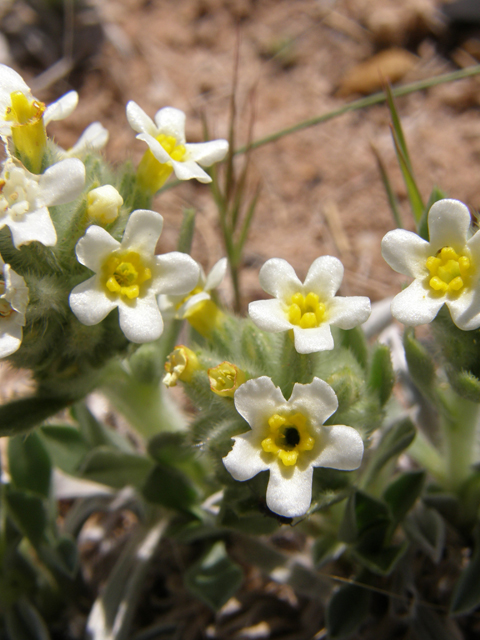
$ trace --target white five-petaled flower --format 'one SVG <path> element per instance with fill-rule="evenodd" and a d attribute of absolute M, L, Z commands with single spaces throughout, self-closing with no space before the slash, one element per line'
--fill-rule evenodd
<path fill-rule="evenodd" d="M 251 318 L 261 329 L 271 332 L 293 331 L 296 352 L 305 354 L 334 349 L 334 343 L 330 325 L 345 329 L 350 329 L 366 321 L 371 311 L 370 300 L 366 297 L 341 297 L 335 295 L 342 281 L 344 271 L 342 263 L 336 258 L 331 256 L 323 256 L 316 259 L 310 267 L 303 285 L 291 265 L 283 259 L 274 258 L 267 261 L 260 270 L 259 278 L 262 288 L 276 299 L 270 300 L 261 300 L 250 303 L 248 311 Z"/>
<path fill-rule="evenodd" d="M 187 143 L 185 137 L 185 114 L 180 110 L 169 106 L 158 110 L 153 121 L 135 102 L 130 101 L 126 107 L 127 118 L 131 127 L 138 133 L 137 138 L 146 142 L 151 152 L 158 162 L 172 168 L 176 177 L 180 180 L 196 179 L 204 183 L 211 182 L 211 178 L 201 167 L 208 167 L 224 158 L 228 150 L 228 142 L 222 139 L 201 143 Z"/>
<path fill-rule="evenodd" d="M 19 74 L 6 65 L 0 64 L 0 135 L 9 137 L 13 125 L 25 123 L 25 121 L 43 117 L 43 122 L 46 126 L 49 122 L 64 119 L 70 115 L 76 107 L 78 102 L 78 94 L 74 91 L 69 92 L 47 107 L 32 96 L 30 89 Z"/>
<path fill-rule="evenodd" d="M 130 342 L 141 343 L 156 340 L 163 332 L 163 320 L 156 299 L 159 294 L 185 294 L 193 288 L 198 279 L 198 265 L 190 256 L 177 252 L 156 256 L 154 252 L 163 224 L 163 216 L 151 210 L 137 210 L 130 214 L 121 244 L 103 228 L 95 225 L 90 226 L 77 244 L 76 253 L 78 261 L 96 273 L 71 291 L 69 300 L 72 311 L 83 324 L 94 325 L 100 322 L 114 309 L 118 307 L 120 327 Z"/>
<path fill-rule="evenodd" d="M 199 278 L 194 289 L 189 292 L 187 296 L 171 296 L 161 295 L 158 300 L 161 311 L 173 316 L 179 319 L 185 318 L 189 311 L 201 302 L 206 301 L 211 299 L 211 292 L 220 285 L 225 275 L 227 267 L 227 258 L 221 258 L 212 268 L 207 276 L 199 264 Z"/>
<path fill-rule="evenodd" d="M 429 243 L 415 233 L 398 229 L 387 233 L 382 242 L 382 256 L 393 270 L 415 279 L 411 284 L 394 298 L 391 307 L 392 315 L 405 325 L 414 326 L 430 323 L 435 317 L 442 306 L 446 304 L 457 327 L 466 331 L 480 328 L 480 233 L 470 234 L 471 217 L 468 208 L 457 200 L 445 199 L 437 202 L 431 207 L 428 215 Z"/>
<path fill-rule="evenodd" d="M 11 269 L 10 264 L 5 264 L 0 255 L 0 358 L 6 357 L 18 350 L 22 341 L 23 331 L 23 327 L 25 324 L 25 314 L 29 299 L 28 287 L 26 285 L 24 278 Z"/>
<path fill-rule="evenodd" d="M 67 150 L 57 147 L 60 158 L 77 157 L 83 159 L 88 153 L 97 152 L 103 149 L 107 143 L 109 138 L 109 131 L 99 122 L 93 122 L 84 130 L 75 144 Z"/>
<path fill-rule="evenodd" d="M 6 162 L 0 178 L 0 229 L 6 225 L 10 228 L 13 243 L 15 247 L 35 241 L 39 241 L 46 246 L 52 246 L 56 244 L 57 238 L 55 228 L 50 217 L 48 206 L 64 204 L 72 201 L 82 193 L 85 181 L 85 167 L 79 159 L 69 159 L 63 160 L 51 166 L 41 175 L 32 174 L 28 171 L 18 162 L 10 158 Z"/>
<path fill-rule="evenodd" d="M 314 378 L 310 384 L 295 384 L 290 399 L 286 400 L 270 378 L 264 376 L 246 382 L 239 387 L 234 396 L 235 407 L 242 417 L 250 424 L 251 430 L 233 438 L 235 442 L 231 451 L 223 460 L 225 466 L 235 480 L 246 481 L 265 469 L 270 471 L 266 497 L 267 506 L 275 513 L 287 517 L 297 517 L 305 514 L 311 504 L 313 467 L 324 467 L 342 470 L 354 470 L 360 466 L 364 449 L 363 440 L 356 429 L 342 425 L 325 426 L 324 422 L 337 410 L 338 402 L 336 394 L 328 384 L 319 378 Z"/>

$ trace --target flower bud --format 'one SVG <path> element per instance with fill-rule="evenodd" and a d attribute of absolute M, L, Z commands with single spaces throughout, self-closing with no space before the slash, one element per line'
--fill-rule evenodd
<path fill-rule="evenodd" d="M 233 398 L 235 392 L 246 380 L 246 376 L 245 372 L 232 363 L 226 361 L 213 368 L 208 369 L 208 374 L 211 390 L 218 395 L 224 397 L 229 397 Z"/>
<path fill-rule="evenodd" d="M 202 369 L 196 355 L 192 350 L 182 345 L 178 345 L 168 357 L 165 366 L 166 374 L 163 379 L 163 383 L 168 387 L 176 386 L 178 380 L 185 382 L 190 382 L 195 371 Z"/>
<path fill-rule="evenodd" d="M 113 222 L 118 216 L 119 210 L 123 203 L 123 199 L 119 192 L 111 185 L 104 185 L 89 191 L 87 198 L 87 213 L 90 219 L 101 224 L 108 224 Z"/>

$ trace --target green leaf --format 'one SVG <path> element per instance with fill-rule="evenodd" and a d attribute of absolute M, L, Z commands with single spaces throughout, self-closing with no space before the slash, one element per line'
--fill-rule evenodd
<path fill-rule="evenodd" d="M 378 550 L 374 550 L 374 545 L 370 544 L 365 548 L 361 545 L 355 546 L 352 550 L 352 555 L 366 568 L 370 571 L 379 575 L 386 576 L 390 574 L 408 549 L 409 542 L 405 540 L 402 544 L 389 546 Z"/>
<path fill-rule="evenodd" d="M 436 611 L 431 608 L 418 603 L 415 608 L 415 615 L 410 625 L 416 639 L 421 640 L 457 640 L 462 637 L 462 633 L 459 628 L 453 620 L 449 619 L 445 616 L 440 616 Z"/>
<path fill-rule="evenodd" d="M 228 557 L 223 541 L 217 541 L 202 558 L 188 569 L 185 574 L 185 584 L 192 594 L 204 602 L 217 612 L 237 591 L 243 580 L 243 574 L 241 568 Z"/>
<path fill-rule="evenodd" d="M 349 330 L 339 330 L 341 345 L 346 348 L 349 349 L 363 369 L 366 369 L 368 361 L 368 347 L 364 332 L 360 327 L 356 327 Z"/>
<path fill-rule="evenodd" d="M 133 448 L 128 441 L 117 432 L 108 428 L 98 421 L 89 410 L 83 401 L 74 405 L 72 412 L 73 417 L 78 421 L 82 435 L 89 444 L 90 448 L 102 446 L 112 446 L 126 453 L 133 453 Z"/>
<path fill-rule="evenodd" d="M 389 460 L 401 454 L 411 443 L 415 437 L 416 433 L 415 426 L 409 418 L 405 418 L 392 426 L 383 436 L 378 446 L 373 452 L 364 475 L 364 487 L 370 482 L 375 479 L 381 470 Z"/>
<path fill-rule="evenodd" d="M 44 425 L 39 430 L 39 434 L 47 450 L 54 465 L 66 473 L 73 475 L 77 472 L 81 463 L 91 449 L 88 443 L 77 428 L 65 425 Z"/>
<path fill-rule="evenodd" d="M 352 494 L 348 500 L 345 510 L 343 520 L 339 528 L 338 536 L 339 540 L 352 543 L 365 539 L 366 534 L 373 531 L 377 532 L 381 531 L 385 532 L 391 521 L 387 505 L 379 501 L 362 491 L 356 490 Z"/>
<path fill-rule="evenodd" d="M 71 403 L 71 399 L 67 398 L 46 398 L 30 397 L 8 403 L 0 406 L 0 437 L 7 436 L 12 436 L 26 433 L 45 420 L 65 408 Z"/>
<path fill-rule="evenodd" d="M 447 372 L 449 381 L 455 391 L 463 398 L 475 403 L 480 403 L 480 381 L 474 374 L 469 371 L 464 370 L 460 371 L 457 370 L 452 367 L 448 367 Z"/>
<path fill-rule="evenodd" d="M 197 500 L 197 494 L 186 475 L 174 467 L 170 467 L 162 464 L 157 464 L 151 471 L 148 476 L 141 492 L 147 501 L 177 510 L 188 510 Z"/>
<path fill-rule="evenodd" d="M 158 434 L 149 440 L 148 445 L 148 452 L 151 457 L 160 463 L 167 465 L 174 465 L 176 462 L 185 460 L 192 457 L 194 454 L 192 447 L 188 445 L 185 434 L 177 432 L 164 432 Z"/>
<path fill-rule="evenodd" d="M 403 527 L 409 538 L 417 544 L 433 562 L 437 564 L 441 559 L 445 545 L 446 529 L 444 520 L 437 511 L 420 503 L 415 510 L 407 517 L 403 523 Z"/>
<path fill-rule="evenodd" d="M 389 347 L 378 343 L 375 348 L 372 359 L 368 382 L 369 386 L 378 393 L 380 402 L 382 406 L 386 403 L 390 396 L 395 382 L 395 375 L 392 364 L 391 357 L 391 353 Z"/>
<path fill-rule="evenodd" d="M 42 540 L 47 523 L 47 513 L 42 499 L 37 495 L 28 494 L 25 492 L 13 489 L 9 487 L 5 487 L 5 500 L 10 516 L 22 534 L 28 538 L 34 547 L 38 546 Z"/>
<path fill-rule="evenodd" d="M 79 563 L 79 554 L 76 542 L 72 537 L 64 535 L 59 538 L 54 548 L 59 561 L 59 568 L 71 578 L 73 578 L 77 571 Z"/>
<path fill-rule="evenodd" d="M 419 496 L 422 490 L 425 480 L 427 474 L 423 471 L 405 472 L 398 477 L 388 486 L 383 495 L 383 498 L 390 508 L 391 512 L 396 523 L 400 522 L 411 508 Z"/>
<path fill-rule="evenodd" d="M 316 568 L 320 568 L 328 562 L 338 559 L 346 548 L 345 544 L 338 541 L 337 537 L 332 535 L 321 535 L 315 542 L 312 551 L 312 558 Z"/>
<path fill-rule="evenodd" d="M 403 342 L 410 375 L 418 388 L 429 397 L 432 397 L 436 381 L 435 365 L 432 358 L 425 348 L 415 337 L 414 329 L 405 329 Z"/>
<path fill-rule="evenodd" d="M 49 496 L 51 472 L 51 464 L 49 456 L 40 438 L 37 433 L 33 432 L 27 436 L 18 436 L 10 438 L 8 442 L 8 449 L 9 469 L 15 488 L 31 491 L 33 493 L 37 493 L 47 498 Z"/>
<path fill-rule="evenodd" d="M 450 610 L 452 615 L 468 614 L 479 605 L 480 601 L 480 525 L 477 524 L 475 535 L 475 548 L 469 563 L 460 576 L 455 587 L 452 599 Z"/>
<path fill-rule="evenodd" d="M 371 594 L 369 590 L 358 585 L 346 584 L 334 593 L 328 604 L 326 615 L 326 625 L 328 632 L 328 638 L 335 640 L 347 637 L 355 632 L 368 617 L 371 598 Z"/>
<path fill-rule="evenodd" d="M 5 613 L 5 622 L 9 638 L 12 640 L 50 640 L 50 636 L 45 622 L 37 610 L 26 598 L 23 598 Z"/>
<path fill-rule="evenodd" d="M 126 486 L 131 486 L 138 487 L 142 486 L 152 468 L 153 464 L 150 460 L 145 457 L 138 455 L 134 455 L 106 447 L 96 447 L 85 459 L 79 471 L 82 477 L 94 481 L 116 488 L 122 488 Z"/>
<path fill-rule="evenodd" d="M 396 226 L 401 229 L 405 227 L 402 222 L 398 199 L 391 184 L 385 164 L 377 148 L 371 143 L 371 147 L 376 159 L 377 164 L 389 203 L 390 207 Z"/>

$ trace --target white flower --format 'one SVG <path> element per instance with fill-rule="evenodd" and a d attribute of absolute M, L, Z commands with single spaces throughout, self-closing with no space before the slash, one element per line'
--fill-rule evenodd
<path fill-rule="evenodd" d="M 83 132 L 75 144 L 71 148 L 67 150 L 57 147 L 57 150 L 61 158 L 76 157 L 83 159 L 88 153 L 97 152 L 103 149 L 107 143 L 109 138 L 109 131 L 99 122 L 92 122 Z"/>
<path fill-rule="evenodd" d="M 445 199 L 437 202 L 432 206 L 428 215 L 429 243 L 415 233 L 403 230 L 395 230 L 387 233 L 382 242 L 382 255 L 392 269 L 407 276 L 414 278 L 413 282 L 393 299 L 391 307 L 392 315 L 405 325 L 414 326 L 431 323 L 444 303 L 448 307 L 453 321 L 461 330 L 472 330 L 480 327 L 480 232 L 470 236 L 471 217 L 468 208 L 457 200 Z"/>
<path fill-rule="evenodd" d="M 190 256 L 177 252 L 157 256 L 153 254 L 163 226 L 163 217 L 151 210 L 136 210 L 130 215 L 121 244 L 117 241 L 103 228 L 95 225 L 90 226 L 76 245 L 76 254 L 79 262 L 94 271 L 95 275 L 74 288 L 69 299 L 71 310 L 84 325 L 94 325 L 100 322 L 114 309 L 118 306 L 120 327 L 127 338 L 132 342 L 141 343 L 156 340 L 163 332 L 163 319 L 156 300 L 157 294 L 183 294 L 191 290 L 198 279 L 198 266 Z"/>
<path fill-rule="evenodd" d="M 6 225 L 10 228 L 13 243 L 15 247 L 35 241 L 39 241 L 46 246 L 56 245 L 57 235 L 48 210 L 49 206 L 67 203 L 75 199 L 82 193 L 85 181 L 85 168 L 82 162 L 76 159 L 66 159 L 50 167 L 41 175 L 32 174 L 13 159 L 9 159 L 5 164 L 0 180 L 0 229 Z"/>
<path fill-rule="evenodd" d="M 232 438 L 235 442 L 232 450 L 223 460 L 225 466 L 235 480 L 246 481 L 265 469 L 270 471 L 266 497 L 267 506 L 273 512 L 286 517 L 297 517 L 305 514 L 311 504 L 313 467 L 324 467 L 342 470 L 354 470 L 360 466 L 364 448 L 361 436 L 354 428 L 342 425 L 324 426 L 324 422 L 337 410 L 338 402 L 335 392 L 327 383 L 316 377 L 310 384 L 295 384 L 290 399 L 286 401 L 279 388 L 275 386 L 270 378 L 264 376 L 246 382 L 235 392 L 234 400 L 236 409 L 251 426 L 251 431 Z"/>
<path fill-rule="evenodd" d="M 64 119 L 70 115 L 76 107 L 78 102 L 78 94 L 74 91 L 69 92 L 47 107 L 32 96 L 31 91 L 20 75 L 8 66 L 0 64 L 0 135 L 5 136 L 11 135 L 12 126 L 40 119 L 43 115 L 43 121 L 45 125 L 52 121 Z"/>
<path fill-rule="evenodd" d="M 6 357 L 18 350 L 22 341 L 23 327 L 25 324 L 25 315 L 29 297 L 28 289 L 23 278 L 11 269 L 10 265 L 5 264 L 1 256 L 0 258 L 0 358 Z"/>
<path fill-rule="evenodd" d="M 344 329 L 350 329 L 366 321 L 371 311 L 370 300 L 366 297 L 341 297 L 335 295 L 342 281 L 344 271 L 342 263 L 336 258 L 331 256 L 323 256 L 316 259 L 310 267 L 303 285 L 291 265 L 283 259 L 274 258 L 267 261 L 260 270 L 259 278 L 262 288 L 276 299 L 270 300 L 261 300 L 250 303 L 248 312 L 251 318 L 261 329 L 271 332 L 278 332 L 293 330 L 295 347 L 298 353 L 306 354 L 335 348 L 330 325 Z"/>
<path fill-rule="evenodd" d="M 176 177 L 180 180 L 196 179 L 204 183 L 211 182 L 211 178 L 201 167 L 208 167 L 224 158 L 228 150 L 228 142 L 223 139 L 201 143 L 186 143 L 185 134 L 185 114 L 176 108 L 166 107 L 159 110 L 155 116 L 155 123 L 135 102 L 130 101 L 126 107 L 127 118 L 132 128 L 138 133 L 137 138 L 146 142 L 151 152 L 158 162 L 173 168 Z"/>
<path fill-rule="evenodd" d="M 172 315 L 179 319 L 185 318 L 189 311 L 201 302 L 211 299 L 211 292 L 219 286 L 225 275 L 227 267 L 227 258 L 221 258 L 212 268 L 207 277 L 203 269 L 199 264 L 199 278 L 197 283 L 193 290 L 189 292 L 187 296 L 171 296 L 161 295 L 158 300 L 160 308 L 165 314 Z"/>

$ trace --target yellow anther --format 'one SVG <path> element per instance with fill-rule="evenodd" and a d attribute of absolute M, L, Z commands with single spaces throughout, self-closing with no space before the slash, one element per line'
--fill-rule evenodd
<path fill-rule="evenodd" d="M 286 423 L 286 419 L 278 414 L 275 414 L 269 418 L 268 423 L 271 429 L 273 430 L 277 430 Z"/>
<path fill-rule="evenodd" d="M 317 293 L 309 292 L 305 297 L 302 293 L 298 292 L 291 297 L 290 303 L 287 308 L 286 312 L 288 319 L 291 324 L 299 326 L 304 329 L 317 328 L 325 319 L 326 309 L 326 305 L 321 301 Z"/>
<path fill-rule="evenodd" d="M 277 455 L 280 460 L 285 466 L 294 466 L 302 452 L 310 451 L 314 448 L 315 440 L 310 433 L 308 426 L 308 421 L 305 415 L 301 413 L 297 413 L 292 415 L 284 415 L 274 414 L 268 419 L 269 433 L 267 437 L 262 440 L 261 445 L 264 452 Z"/>
<path fill-rule="evenodd" d="M 105 279 L 105 287 L 111 293 L 123 296 L 131 300 L 137 298 L 140 294 L 140 286 L 145 282 L 151 279 L 152 276 L 150 268 L 144 266 L 139 254 L 135 252 L 129 252 L 122 254 L 113 252 L 103 265 L 103 272 Z"/>
<path fill-rule="evenodd" d="M 286 466 L 292 466 L 296 464 L 298 457 L 298 452 L 296 451 L 289 451 L 281 450 L 277 453 L 279 457 Z"/>
<path fill-rule="evenodd" d="M 315 313 L 309 312 L 305 312 L 302 316 L 298 324 L 302 328 L 306 329 L 310 328 L 314 328 L 318 326 L 317 323 L 317 319 Z"/>
<path fill-rule="evenodd" d="M 469 285 L 469 280 L 474 271 L 471 259 L 468 255 L 461 255 L 450 246 L 445 246 L 438 252 L 436 256 L 431 256 L 427 258 L 425 265 L 432 277 L 427 281 L 429 285 L 436 293 L 456 295 Z M 469 252 L 466 247 L 464 251 Z"/>
<path fill-rule="evenodd" d="M 288 319 L 290 323 L 297 325 L 299 324 L 302 317 L 302 311 L 299 305 L 295 303 L 292 303 L 288 309 Z"/>
<path fill-rule="evenodd" d="M 225 361 L 217 366 L 209 369 L 207 372 L 211 390 L 215 393 L 220 396 L 233 398 L 234 395 L 239 386 L 246 381 L 246 375 L 244 371 L 238 368 L 235 364 Z"/>

